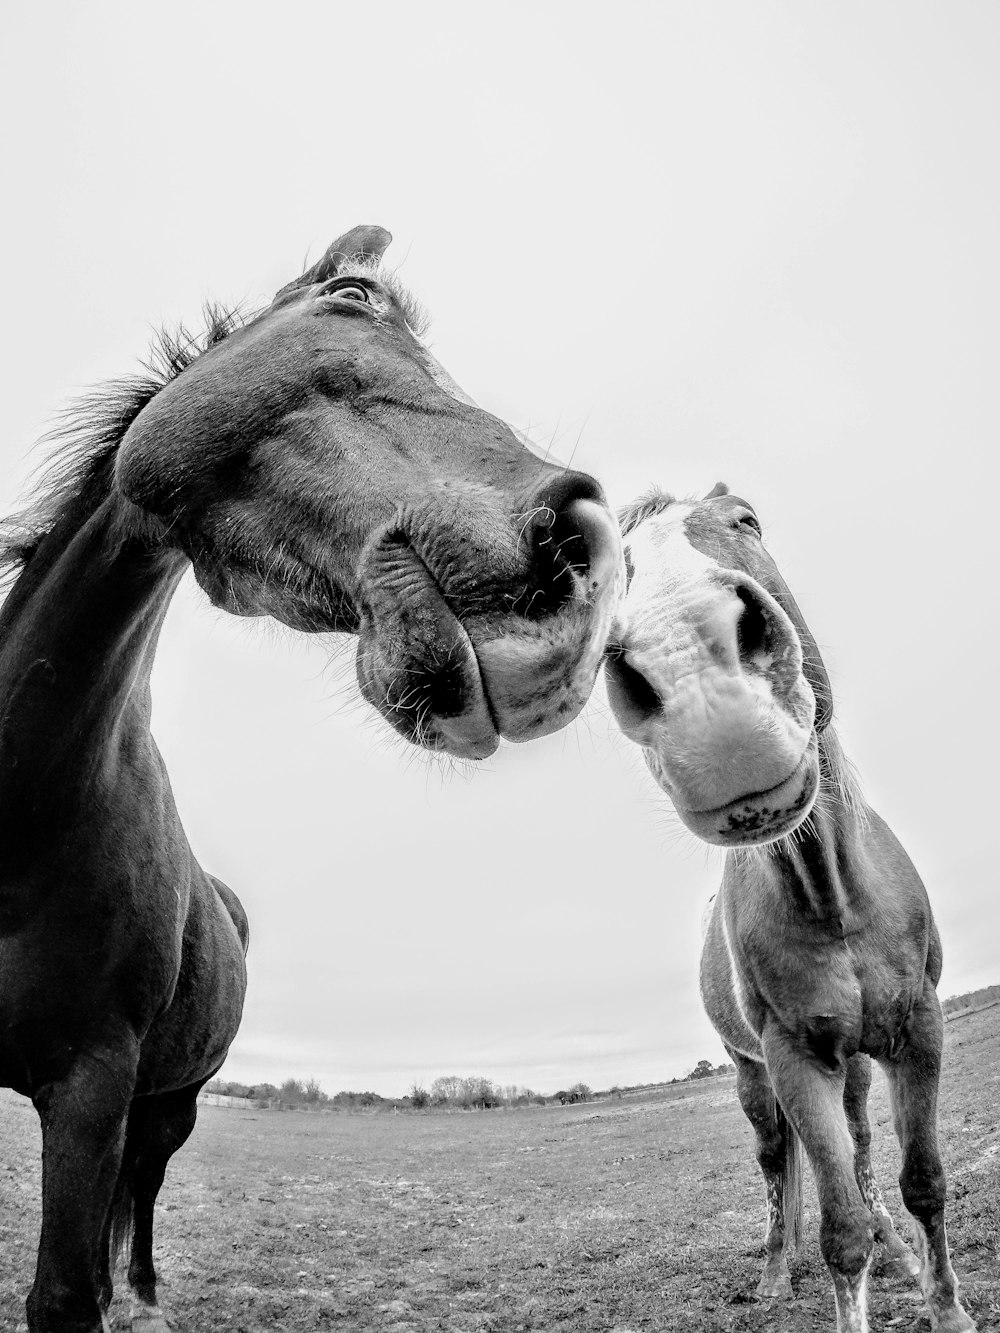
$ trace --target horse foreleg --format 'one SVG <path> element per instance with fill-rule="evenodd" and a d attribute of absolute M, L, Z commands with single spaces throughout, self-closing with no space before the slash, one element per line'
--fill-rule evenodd
<path fill-rule="evenodd" d="M 889 1081 L 894 1121 L 902 1152 L 901 1191 L 905 1205 L 917 1221 L 921 1252 L 921 1286 L 934 1330 L 940 1333 L 967 1333 L 976 1326 L 957 1299 L 958 1283 L 949 1257 L 944 1212 L 946 1181 L 937 1141 L 937 1098 L 943 1037 L 943 1024 L 937 994 L 927 981 L 922 996 L 909 1017 L 905 1042 L 899 1053 L 883 1062 Z"/>
<path fill-rule="evenodd" d="M 762 1042 L 768 1075 L 783 1109 L 802 1142 L 816 1178 L 821 1215 L 820 1238 L 822 1253 L 832 1276 L 836 1300 L 838 1333 L 867 1333 L 866 1288 L 874 1241 L 873 1222 L 854 1175 L 854 1144 L 849 1132 L 843 1103 L 846 1072 L 843 1064 L 831 1068 L 817 1058 L 806 1045 L 773 1022 L 766 1025 Z"/>
<path fill-rule="evenodd" d="M 797 1212 L 797 1181 L 786 1180 L 786 1157 L 791 1146 L 788 1141 L 792 1131 L 779 1107 L 764 1066 L 730 1050 L 737 1070 L 737 1091 L 742 1108 L 755 1132 L 757 1160 L 763 1176 L 767 1209 L 765 1244 L 765 1266 L 756 1290 L 761 1298 L 793 1296 L 786 1251 L 792 1238 L 788 1230 L 794 1230 L 794 1215 L 786 1218 L 786 1195 L 790 1187 L 795 1197 L 790 1200 L 791 1209 Z"/>
<path fill-rule="evenodd" d="M 108 1295 L 98 1287 L 107 1265 L 101 1247 L 106 1241 L 106 1220 L 120 1165 L 128 1107 L 135 1076 L 135 1048 L 131 1042 L 125 1047 L 81 1056 L 65 1079 L 42 1088 L 33 1098 L 41 1120 L 43 1145 L 42 1220 L 36 1275 L 26 1304 L 29 1333 L 107 1333 L 108 1325 L 101 1302 Z"/>
<path fill-rule="evenodd" d="M 862 1196 L 872 1213 L 876 1242 L 882 1247 L 885 1269 L 894 1276 L 916 1278 L 920 1271 L 920 1262 L 896 1231 L 873 1173 L 870 1154 L 871 1130 L 867 1110 L 867 1100 L 871 1082 L 871 1061 L 866 1055 L 857 1054 L 847 1062 L 844 1103 L 848 1126 L 855 1146 L 855 1174 Z"/>
<path fill-rule="evenodd" d="M 128 1275 L 132 1298 L 132 1323 L 135 1333 L 170 1333 L 170 1327 L 157 1302 L 156 1274 L 153 1262 L 153 1236 L 154 1206 L 170 1157 L 188 1138 L 195 1124 L 198 1087 L 142 1098 L 135 1103 L 129 1125 L 128 1159 L 128 1183 L 133 1199 L 133 1235 Z"/>
<path fill-rule="evenodd" d="M 111 1269 L 111 1217 L 110 1210 L 104 1224 L 98 1246 L 98 1260 L 95 1281 L 99 1303 L 102 1310 L 106 1312 L 110 1305 L 113 1294 L 113 1277 Z"/>

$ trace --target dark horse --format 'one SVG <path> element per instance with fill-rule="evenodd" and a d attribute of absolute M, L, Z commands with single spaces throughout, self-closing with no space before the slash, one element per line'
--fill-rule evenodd
<path fill-rule="evenodd" d="M 192 1131 L 198 1089 L 218 1069 L 237 1030 L 245 987 L 246 920 L 234 894 L 200 868 L 187 843 L 150 729 L 150 671 L 164 613 L 187 565 L 215 604 L 240 615 L 273 615 L 297 630 L 356 634 L 361 692 L 402 735 L 423 746 L 473 760 L 492 753 L 502 735 L 520 741 L 556 730 L 574 717 L 589 695 L 624 587 L 619 531 L 594 480 L 538 460 L 506 425 L 462 396 L 419 339 L 418 309 L 379 262 L 390 236 L 366 226 L 339 238 L 316 265 L 245 323 L 215 311 L 203 342 L 167 338 L 150 377 L 113 386 L 84 409 L 65 443 L 62 473 L 7 530 L 6 561 L 16 577 L 0 618 L 0 1079 L 34 1101 L 44 1133 L 42 1226 L 36 1276 L 26 1304 L 31 1333 L 96 1333 L 106 1328 L 115 1234 L 133 1224 L 129 1275 L 136 1317 L 148 1333 L 168 1327 L 157 1309 L 151 1243 L 153 1205 L 167 1161 Z"/>
<path fill-rule="evenodd" d="M 840 1331 L 866 1330 L 866 1281 L 876 1238 L 896 1271 L 918 1272 L 933 1328 L 951 1333 L 975 1328 L 959 1302 L 944 1229 L 945 1179 L 937 1143 L 936 1110 L 943 1028 L 936 988 L 942 965 L 941 948 L 924 885 L 891 830 L 863 800 L 832 729 L 832 690 L 817 646 L 762 541 L 759 522 L 751 507 L 719 486 L 701 503 L 678 503 L 656 492 L 621 515 L 631 578 L 621 650 L 607 665 L 611 705 L 626 735 L 643 746 L 649 766 L 687 826 L 707 841 L 727 848 L 723 883 L 709 914 L 701 968 L 702 999 L 736 1067 L 739 1099 L 755 1130 L 768 1207 L 765 1268 L 758 1291 L 763 1296 L 791 1294 L 786 1252 L 793 1242 L 797 1215 L 799 1143 L 804 1145 L 818 1184 L 823 1253 L 833 1278 Z M 867 1102 L 872 1057 L 885 1069 L 902 1156 L 901 1196 L 917 1223 L 921 1264 L 896 1235 L 871 1172 Z"/>

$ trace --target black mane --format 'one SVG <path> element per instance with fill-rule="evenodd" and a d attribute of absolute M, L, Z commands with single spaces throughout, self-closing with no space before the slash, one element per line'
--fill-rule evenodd
<path fill-rule="evenodd" d="M 152 399 L 201 355 L 248 321 L 242 313 L 214 304 L 207 304 L 204 311 L 205 329 L 193 335 L 181 324 L 176 330 L 161 330 L 154 340 L 141 373 L 103 384 L 82 397 L 65 411 L 61 424 L 42 438 L 54 448 L 45 476 L 32 502 L 24 509 L 0 521 L 0 580 L 15 576 L 31 559 L 39 545 L 69 503 L 93 495 L 95 503 L 106 493 L 108 466 L 128 429 Z"/>

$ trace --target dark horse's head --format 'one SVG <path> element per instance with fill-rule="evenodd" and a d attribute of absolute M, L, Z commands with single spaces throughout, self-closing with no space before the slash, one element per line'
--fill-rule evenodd
<path fill-rule="evenodd" d="M 701 502 L 678 502 L 658 491 L 627 508 L 621 516 L 630 579 L 620 650 L 609 657 L 606 672 L 611 706 L 624 733 L 643 747 L 648 766 L 687 826 L 703 840 L 727 847 L 771 842 L 789 833 L 809 814 L 819 789 L 818 735 L 832 720 L 832 691 L 818 648 L 773 560 L 763 546 L 759 521 L 751 506 L 719 485 Z"/>
<path fill-rule="evenodd" d="M 502 737 L 522 741 L 554 731 L 573 719 L 589 696 L 624 588 L 620 538 L 599 486 L 591 477 L 538 460 L 503 422 L 477 406 L 459 390 L 421 342 L 417 307 L 379 262 L 391 236 L 379 227 L 359 227 L 335 241 L 318 263 L 279 292 L 265 311 L 202 353 L 150 400 L 124 436 L 117 461 L 117 486 L 193 563 L 197 579 L 218 606 L 241 615 L 269 614 L 301 631 L 348 631 L 359 635 L 357 673 L 364 695 L 402 735 L 426 747 L 473 759 L 489 755 Z"/>

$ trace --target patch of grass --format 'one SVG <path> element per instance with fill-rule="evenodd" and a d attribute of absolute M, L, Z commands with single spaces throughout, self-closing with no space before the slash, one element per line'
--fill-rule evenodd
<path fill-rule="evenodd" d="M 815 1195 L 808 1189 L 806 1239 L 792 1268 L 797 1297 L 788 1308 L 757 1304 L 752 1295 L 762 1263 L 763 1198 L 750 1130 L 739 1109 L 731 1077 L 697 1089 L 573 1106 L 461 1114 L 314 1115 L 202 1108 L 194 1137 L 172 1163 L 158 1206 L 157 1252 L 162 1298 L 179 1333 L 300 1333 L 310 1329 L 348 1333 L 669 1333 L 759 1333 L 833 1327 L 833 1292 L 818 1250 Z M 941 1103 L 941 1140 L 950 1182 L 949 1226 L 954 1260 L 968 1308 L 983 1328 L 1000 1326 L 1000 1137 L 995 1116 L 1000 1093 L 1000 1026 L 996 1008 L 950 1022 Z M 40 1191 L 38 1123 L 29 1104 L 9 1093 L 0 1096 L 0 1328 L 17 1328 L 34 1266 Z M 897 1187 L 898 1157 L 882 1080 L 876 1075 L 871 1101 L 876 1169 L 893 1217 L 907 1230 Z M 927 1330 L 913 1286 L 875 1274 L 869 1288 L 873 1327 Z M 124 1303 L 115 1302 L 114 1329 L 126 1329 Z"/>

